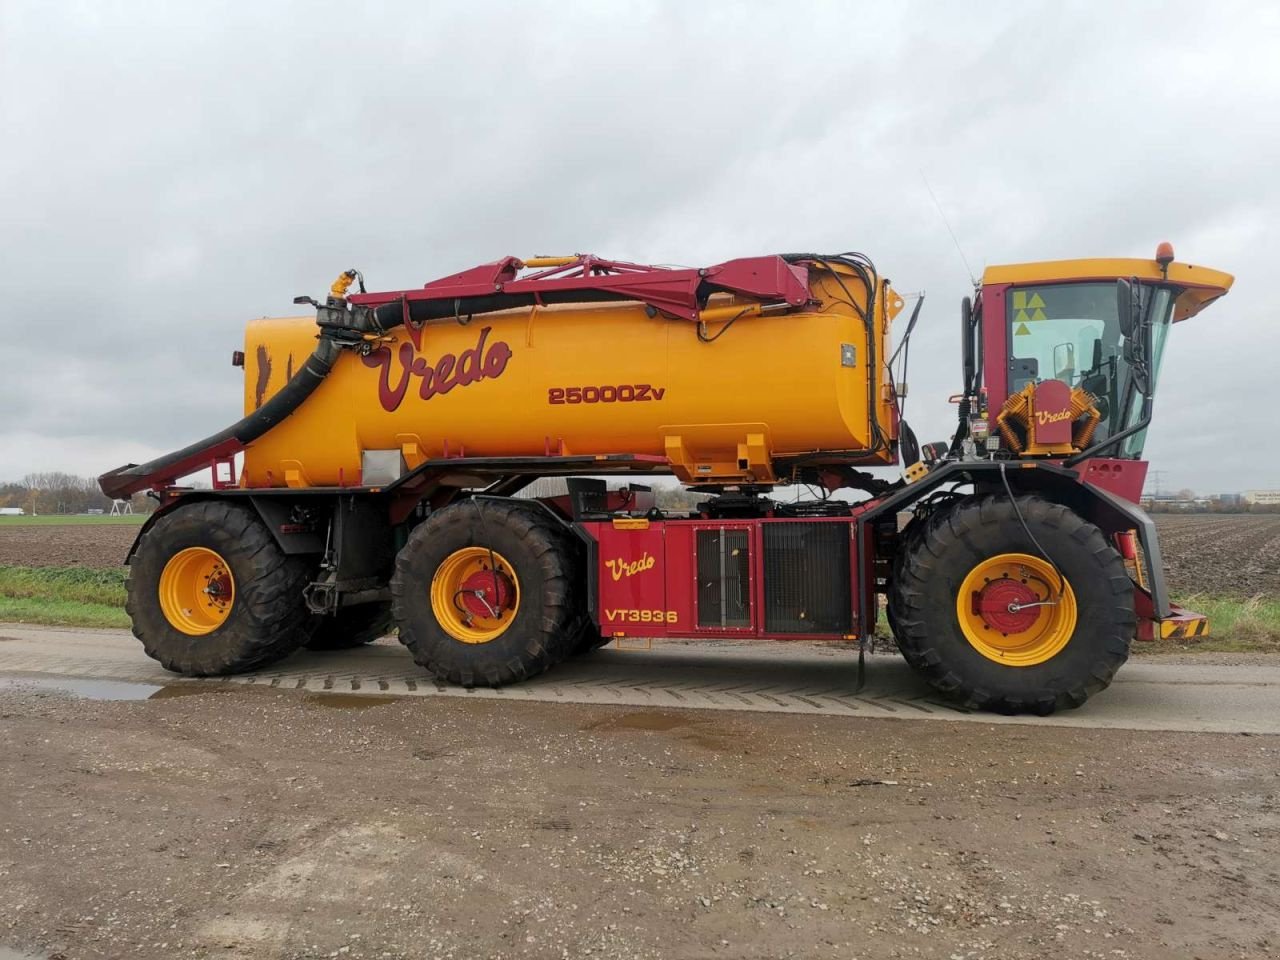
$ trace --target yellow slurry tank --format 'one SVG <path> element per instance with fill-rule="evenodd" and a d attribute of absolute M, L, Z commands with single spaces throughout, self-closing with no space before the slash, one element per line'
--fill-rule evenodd
<path fill-rule="evenodd" d="M 854 271 L 840 264 L 808 269 L 809 302 L 799 308 L 773 309 L 740 294 L 711 296 L 695 321 L 635 302 L 546 305 L 403 324 L 370 341 L 365 354 L 345 350 L 325 380 L 296 412 L 247 447 L 241 486 L 359 486 L 373 456 L 382 468 L 397 451 L 409 471 L 425 460 L 450 457 L 597 456 L 624 454 L 668 458 L 672 472 L 685 482 L 773 481 L 811 454 L 853 465 L 894 463 L 893 397 L 875 373 L 884 363 L 891 321 L 903 301 L 878 277 L 874 299 Z M 316 347 L 314 316 L 254 321 L 247 327 L 245 357 L 245 414 L 254 413 L 288 382 Z"/>

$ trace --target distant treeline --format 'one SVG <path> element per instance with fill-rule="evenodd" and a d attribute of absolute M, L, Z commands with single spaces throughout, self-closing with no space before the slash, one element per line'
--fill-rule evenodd
<path fill-rule="evenodd" d="M 1150 514 L 1183 514 L 1187 513 L 1208 514 L 1280 514 L 1280 504 L 1261 504 L 1253 503 L 1213 501 L 1206 503 L 1170 501 L 1149 502 L 1144 500 L 1143 507 Z"/>
<path fill-rule="evenodd" d="M 50 515 L 59 514 L 70 515 L 87 513 L 91 510 L 110 512 L 114 502 L 102 493 L 95 478 L 56 472 L 26 474 L 19 482 L 0 482 L 0 508 L 22 508 L 28 514 Z M 156 502 L 140 494 L 133 497 L 133 510 L 138 513 L 151 512 Z"/>

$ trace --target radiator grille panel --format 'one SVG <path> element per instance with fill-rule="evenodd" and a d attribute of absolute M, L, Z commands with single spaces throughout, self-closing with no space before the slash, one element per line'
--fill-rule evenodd
<path fill-rule="evenodd" d="M 763 527 L 764 562 L 765 569 L 764 588 L 765 630 L 773 634 L 802 633 L 824 633 L 844 635 L 852 632 L 850 549 L 850 525 L 843 523 L 765 523 Z"/>
<path fill-rule="evenodd" d="M 697 534 L 697 594 L 698 626 L 703 627 L 751 627 L 750 596 L 750 567 L 748 533 L 744 530 L 699 530 Z"/>

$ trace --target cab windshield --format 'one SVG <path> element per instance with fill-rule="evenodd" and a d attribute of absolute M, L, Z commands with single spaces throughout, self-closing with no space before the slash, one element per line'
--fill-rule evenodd
<path fill-rule="evenodd" d="M 1116 285 L 1113 281 L 1020 286 L 1007 296 L 1010 395 L 1029 384 L 1055 378 L 1091 393 L 1102 416 L 1091 446 L 1141 421 L 1143 398 L 1133 379 L 1133 366 L 1126 360 L 1117 307 Z M 1165 341 L 1172 317 L 1173 290 L 1141 284 L 1135 289 L 1152 329 L 1151 379 L 1153 392 Z M 1107 455 L 1139 458 L 1145 438 L 1145 429 L 1127 438 Z"/>

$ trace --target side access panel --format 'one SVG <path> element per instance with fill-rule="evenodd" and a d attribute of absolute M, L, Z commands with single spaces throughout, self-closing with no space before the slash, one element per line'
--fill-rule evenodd
<path fill-rule="evenodd" d="M 597 541 L 597 614 L 599 627 L 604 635 L 663 637 L 685 625 L 678 611 L 672 609 L 667 600 L 668 565 L 664 523 L 625 519 L 612 522 L 596 522 L 582 524 Z"/>

